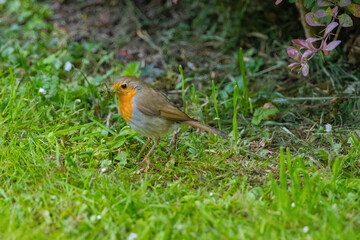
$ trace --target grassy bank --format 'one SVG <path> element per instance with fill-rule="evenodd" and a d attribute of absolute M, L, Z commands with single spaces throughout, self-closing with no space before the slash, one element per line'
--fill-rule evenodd
<path fill-rule="evenodd" d="M 360 180 L 359 176 L 360 156 L 360 142 L 356 125 L 336 126 L 328 132 L 318 125 L 306 133 L 299 123 L 287 125 L 285 121 L 275 125 L 271 118 L 265 126 L 252 121 L 250 114 L 241 115 L 244 109 L 243 101 L 234 101 L 238 92 L 225 90 L 236 85 L 216 80 L 213 90 L 210 84 L 200 90 L 187 79 L 184 83 L 184 95 L 188 113 L 216 126 L 218 114 L 224 131 L 231 134 L 225 141 L 216 136 L 184 128 L 175 150 L 167 147 L 171 136 L 166 136 L 151 157 L 153 164 L 147 174 L 135 174 L 140 167 L 132 163 L 146 139 L 127 127 L 118 112 L 115 98 L 106 94 L 106 87 L 112 79 L 126 72 L 143 75 L 145 71 L 137 63 L 123 64 L 98 43 L 82 42 L 71 42 L 63 32 L 45 21 L 52 14 L 48 7 L 26 1 L 16 1 L 1 4 L 0 49 L 0 239 L 128 239 L 135 236 L 139 239 L 358 239 L 360 231 Z M 266 72 L 257 76 L 258 85 L 266 79 Z M 292 119 L 293 115 L 286 113 L 279 107 L 284 119 Z M 217 113 L 214 106 L 214 95 L 218 105 Z M 291 105 L 293 113 L 297 111 L 296 105 Z M 233 118 L 234 109 L 240 113 Z M 181 93 L 181 82 L 176 87 Z M 289 149 L 280 150 L 282 146 Z"/>

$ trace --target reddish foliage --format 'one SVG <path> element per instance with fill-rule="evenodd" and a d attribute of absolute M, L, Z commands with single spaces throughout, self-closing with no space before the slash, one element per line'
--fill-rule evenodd
<path fill-rule="evenodd" d="M 288 65 L 289 68 L 294 69 L 298 69 L 302 72 L 303 76 L 307 76 L 309 73 L 309 68 L 308 61 L 317 53 L 321 51 L 326 55 L 337 47 L 341 42 L 340 40 L 336 40 L 336 38 L 329 42 L 329 38 L 333 30 L 339 26 L 344 27 L 351 27 L 353 23 L 351 18 L 348 14 L 344 13 L 338 16 L 339 8 L 343 8 L 345 7 L 356 17 L 360 17 L 360 5 L 356 4 L 351 4 L 351 0 L 338 0 L 335 5 L 334 1 L 321 0 L 317 0 L 317 5 L 320 7 L 327 7 L 327 10 L 321 9 L 314 12 L 310 12 L 305 15 L 306 22 L 311 26 L 326 26 L 322 38 L 293 39 L 292 42 L 297 48 L 288 46 L 287 51 L 288 56 L 296 61 Z M 327 24 L 323 17 L 331 17 L 331 21 Z M 320 46 L 316 47 L 312 44 L 317 41 L 321 41 Z M 277 0 L 274 4 L 279 5 L 283 0 Z"/>

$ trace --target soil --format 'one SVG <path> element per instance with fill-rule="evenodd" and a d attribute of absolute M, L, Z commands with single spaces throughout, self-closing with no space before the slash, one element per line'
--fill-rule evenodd
<path fill-rule="evenodd" d="M 159 69 L 177 71 L 177 69 L 172 69 L 180 64 L 192 70 L 196 70 L 198 66 L 207 67 L 209 64 L 199 59 L 217 58 L 216 50 L 211 47 L 204 46 L 197 41 L 189 43 L 176 41 L 177 42 L 169 41 L 171 37 L 163 36 L 179 23 L 185 23 L 189 18 L 178 5 L 170 1 L 119 1 L 113 0 L 109 1 L 103 0 L 82 1 L 78 0 L 76 1 L 53 1 L 51 7 L 54 13 L 50 20 L 56 27 L 66 32 L 71 41 L 101 42 L 104 47 L 114 52 L 114 56 L 124 64 L 134 61 L 140 61 L 142 66 L 149 65 Z M 221 62 L 230 62 L 230 56 L 222 57 Z"/>

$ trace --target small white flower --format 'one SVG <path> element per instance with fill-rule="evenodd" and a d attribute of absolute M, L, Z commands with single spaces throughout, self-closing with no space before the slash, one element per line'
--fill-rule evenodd
<path fill-rule="evenodd" d="M 41 88 L 40 87 L 39 92 L 45 95 L 47 92 L 45 89 Z"/>
<path fill-rule="evenodd" d="M 294 208 L 295 207 L 295 203 L 294 202 L 290 205 Z"/>
<path fill-rule="evenodd" d="M 76 99 L 75 102 L 78 103 L 82 101 L 80 99 Z"/>
<path fill-rule="evenodd" d="M 332 131 L 332 125 L 330 124 L 326 124 L 325 127 L 325 131 L 329 133 L 330 132 Z"/>
<path fill-rule="evenodd" d="M 304 226 L 302 230 L 305 234 L 306 233 L 309 231 L 309 227 L 308 226 Z"/>
<path fill-rule="evenodd" d="M 102 218 L 102 216 L 101 215 L 97 215 L 97 217 L 96 217 L 98 220 Z"/>
<path fill-rule="evenodd" d="M 72 65 L 68 60 L 65 64 L 64 69 L 66 71 L 70 71 L 72 67 Z"/>
<path fill-rule="evenodd" d="M 211 192 L 209 194 L 210 196 L 214 196 L 212 195 L 215 193 Z"/>
<path fill-rule="evenodd" d="M 101 169 L 101 171 L 102 173 L 106 171 L 108 169 L 105 167 Z"/>
<path fill-rule="evenodd" d="M 130 234 L 127 238 L 127 240 L 133 240 L 137 238 L 138 236 L 138 234 L 134 233 L 130 233 Z"/>

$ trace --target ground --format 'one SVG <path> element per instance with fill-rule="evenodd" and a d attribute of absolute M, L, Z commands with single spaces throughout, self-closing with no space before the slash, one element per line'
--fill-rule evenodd
<path fill-rule="evenodd" d="M 313 59 L 309 78 L 303 78 L 287 69 L 288 59 L 285 50 L 291 38 L 300 38 L 302 33 L 299 22 L 291 17 L 297 10 L 290 4 L 276 8 L 270 2 L 255 6 L 243 0 L 230 9 L 226 2 L 180 1 L 176 5 L 170 1 L 55 1 L 43 3 L 21 0 L 0 2 L 0 86 L 0 216 L 0 239 L 7 239 L 281 239 L 359 239 L 360 227 L 359 199 L 360 191 L 359 69 L 347 59 L 346 48 L 341 48 L 328 57 Z M 136 174 L 140 167 L 133 162 L 146 139 L 129 128 L 119 114 L 115 97 L 105 91 L 113 80 L 125 73 L 139 76 L 168 95 L 170 99 L 192 116 L 228 133 L 227 139 L 183 127 L 175 148 L 167 147 L 172 134 L 165 136 L 151 158 L 153 165 L 147 173 Z M 239 66 L 238 47 L 243 47 L 246 71 L 241 73 Z M 252 104 L 242 97 L 247 90 Z M 179 73 L 179 64 L 184 68 L 184 79 Z M 245 76 L 248 82 L 248 89 L 242 86 Z"/>

